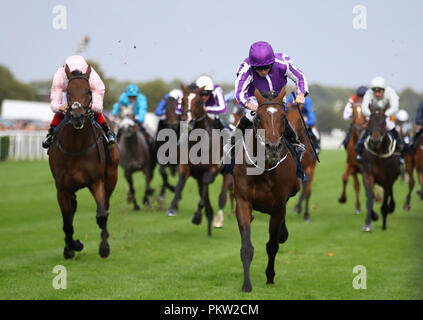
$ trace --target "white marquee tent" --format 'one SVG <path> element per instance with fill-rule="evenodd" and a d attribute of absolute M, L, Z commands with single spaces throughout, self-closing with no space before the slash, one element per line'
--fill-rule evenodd
<path fill-rule="evenodd" d="M 16 100 L 12 100 L 6 99 L 2 101 L 1 118 L 5 119 L 16 120 L 36 120 L 50 122 L 53 117 L 53 113 L 51 110 L 49 103 L 28 101 Z"/>

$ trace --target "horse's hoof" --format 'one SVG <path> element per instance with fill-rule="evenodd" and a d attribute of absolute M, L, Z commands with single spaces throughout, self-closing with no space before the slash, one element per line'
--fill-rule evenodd
<path fill-rule="evenodd" d="M 344 204 L 342 203 L 346 203 L 346 198 L 340 198 L 339 197 L 338 202 Z"/>
<path fill-rule="evenodd" d="M 371 232 L 372 231 L 372 227 L 369 225 L 364 225 L 362 229 L 363 231 L 367 232 Z"/>
<path fill-rule="evenodd" d="M 107 258 L 110 254 L 110 247 L 108 243 L 106 242 L 101 242 L 100 245 L 99 249 L 99 253 L 102 258 Z"/>
<path fill-rule="evenodd" d="M 361 214 L 361 209 L 357 208 L 356 210 L 355 208 L 354 214 L 357 214 L 355 215 L 360 214 Z"/>
<path fill-rule="evenodd" d="M 304 220 L 305 224 L 309 224 L 310 223 L 310 219 L 309 218 L 305 218 Z"/>
<path fill-rule="evenodd" d="M 63 254 L 65 259 L 70 259 L 74 258 L 75 254 L 75 251 L 71 249 L 70 250 L 67 246 L 66 248 L 65 246 Z"/>
<path fill-rule="evenodd" d="M 410 204 L 406 204 L 408 203 L 404 204 L 403 208 L 405 211 L 409 211 L 411 208 Z"/>
<path fill-rule="evenodd" d="M 300 209 L 298 206 L 295 206 L 293 210 L 294 213 L 298 215 L 299 215 L 301 210 Z"/>
<path fill-rule="evenodd" d="M 195 213 L 192 217 L 192 223 L 197 225 L 201 224 L 202 218 L 202 217 L 201 213 Z"/>
<path fill-rule="evenodd" d="M 134 211 L 139 211 L 140 210 L 140 206 L 138 205 L 134 205 Z"/>
<path fill-rule="evenodd" d="M 176 216 L 178 213 L 177 209 L 168 209 L 167 213 L 165 214 L 168 216 Z"/>
<path fill-rule="evenodd" d="M 74 241 L 72 245 L 72 249 L 79 252 L 80 251 L 84 248 L 84 247 L 83 243 L 79 240 L 75 240 L 77 241 Z"/>
<path fill-rule="evenodd" d="M 165 194 L 160 194 L 159 199 L 159 201 L 164 201 L 166 197 L 165 198 Z"/>
<path fill-rule="evenodd" d="M 377 213 L 372 210 L 371 215 L 372 222 L 373 221 L 377 221 L 378 219 L 379 218 Z"/>
<path fill-rule="evenodd" d="M 245 292 L 250 292 L 252 291 L 252 287 L 251 283 L 247 283 L 247 284 L 244 283 L 242 287 L 242 291 Z"/>

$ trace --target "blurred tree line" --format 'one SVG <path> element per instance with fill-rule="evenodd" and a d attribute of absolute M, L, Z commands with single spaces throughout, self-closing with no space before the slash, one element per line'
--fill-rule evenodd
<path fill-rule="evenodd" d="M 329 132 L 334 128 L 346 129 L 350 123 L 349 121 L 344 121 L 342 116 L 344 108 L 350 96 L 355 93 L 356 88 L 343 88 L 323 86 L 319 84 L 313 84 L 309 86 L 311 99 L 312 99 L 317 119 L 317 125 L 322 132 Z M 31 82 L 27 84 L 17 81 L 6 67 L 0 65 L 0 106 L 3 98 L 42 101 L 49 101 L 51 80 Z M 146 96 L 148 103 L 148 111 L 153 112 L 164 95 L 174 88 L 178 88 L 181 82 L 177 79 L 167 82 L 157 78 L 157 80 L 142 82 L 136 82 L 140 89 L 141 93 Z M 87 61 L 93 66 L 105 83 L 106 89 L 104 101 L 104 109 L 111 110 L 113 105 L 131 82 L 122 82 L 107 77 L 99 64 L 94 61 Z M 408 88 L 399 93 L 400 99 L 400 108 L 407 110 L 413 125 L 418 105 L 423 99 L 423 93 L 418 93 Z M 234 87 L 234 83 L 219 83 L 225 93 L 229 93 Z M 289 94 L 295 88 L 289 87 L 287 93 Z M 189 83 L 182 82 L 187 86 Z"/>

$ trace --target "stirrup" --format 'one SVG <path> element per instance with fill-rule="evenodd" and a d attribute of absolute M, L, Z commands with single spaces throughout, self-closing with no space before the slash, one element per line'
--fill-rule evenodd
<path fill-rule="evenodd" d="M 48 134 L 46 138 L 42 141 L 42 146 L 44 149 L 48 149 L 51 145 L 53 138 L 54 137 L 50 134 Z"/>

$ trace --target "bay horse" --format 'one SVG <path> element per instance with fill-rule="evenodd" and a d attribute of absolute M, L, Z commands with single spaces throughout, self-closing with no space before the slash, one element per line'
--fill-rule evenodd
<path fill-rule="evenodd" d="M 212 150 L 214 146 L 212 144 L 212 129 L 217 129 L 214 125 L 214 120 L 210 119 L 207 114 L 200 94 L 205 88 L 190 89 L 181 84 L 181 88 L 183 92 L 181 120 L 185 122 L 190 111 L 191 118 L 188 122 L 188 129 L 189 135 L 197 129 L 208 136 L 206 137 L 200 136 L 200 144 L 206 147 L 208 154 L 201 154 L 201 157 L 206 157 L 208 161 L 205 163 L 193 163 L 191 155 L 188 158 L 188 163 L 180 163 L 178 167 L 178 182 L 175 188 L 175 194 L 167 213 L 168 216 L 173 216 L 177 214 L 178 208 L 178 203 L 181 197 L 182 191 L 187 180 L 191 176 L 195 178 L 198 184 L 200 197 L 197 210 L 193 215 L 191 220 L 193 224 L 200 225 L 202 218 L 202 211 L 204 207 L 208 224 L 207 231 L 208 236 L 211 236 L 211 231 L 213 215 L 213 209 L 210 202 L 209 191 L 209 185 L 214 181 L 216 176 L 221 170 L 219 159 L 212 159 L 213 155 Z M 193 146 L 197 144 L 189 138 L 187 149 L 189 156 L 193 153 Z M 223 143 L 218 146 L 220 152 L 219 156 L 223 154 Z M 205 145 L 201 142 L 203 138 L 208 138 L 208 144 Z M 181 142 L 180 149 L 185 142 Z M 198 155 L 198 151 L 194 153 Z"/>
<path fill-rule="evenodd" d="M 302 207 L 302 203 L 305 199 L 305 207 L 304 220 L 307 224 L 310 222 L 309 209 L 309 201 L 311 194 L 311 187 L 314 176 L 315 169 L 317 160 L 313 154 L 311 147 L 310 140 L 307 136 L 308 134 L 303 124 L 300 116 L 299 111 L 301 112 L 303 104 L 299 105 L 300 110 L 298 110 L 289 102 L 288 105 L 286 116 L 288 120 L 297 134 L 301 143 L 303 143 L 306 149 L 302 161 L 302 165 L 307 176 L 307 180 L 302 182 L 302 188 L 300 196 L 298 202 L 294 208 L 294 213 L 300 214 Z"/>
<path fill-rule="evenodd" d="M 406 169 L 409 179 L 408 181 L 409 189 L 407 194 L 405 203 L 403 207 L 407 211 L 411 209 L 411 205 L 410 204 L 412 191 L 415 185 L 414 173 L 414 169 L 416 169 L 418 179 L 420 186 L 420 190 L 417 191 L 417 193 L 423 201 L 423 135 L 421 135 L 416 143 L 416 147 L 415 150 L 409 149 L 405 157 L 405 165 Z"/>
<path fill-rule="evenodd" d="M 387 108 L 381 109 L 377 109 L 370 107 L 371 114 L 368 124 L 369 135 L 365 141 L 361 164 L 363 179 L 367 200 L 366 205 L 367 209 L 367 213 L 363 230 L 367 232 L 372 230 L 371 224 L 371 220 L 375 221 L 379 218 L 373 209 L 373 200 L 374 196 L 373 191 L 375 183 L 379 185 L 383 188 L 383 201 L 381 209 L 383 219 L 382 230 L 386 230 L 386 225 L 387 215 L 394 212 L 395 204 L 393 193 L 393 185 L 400 173 L 400 157 L 396 150 L 396 140 L 387 132 L 386 125 L 386 119 L 385 112 Z"/>
<path fill-rule="evenodd" d="M 251 163 L 248 151 L 242 154 L 243 161 L 238 161 L 241 153 L 237 152 L 237 160 L 233 171 L 234 181 L 234 188 L 236 203 L 236 213 L 241 239 L 241 256 L 244 272 L 244 279 L 242 287 L 243 292 L 250 292 L 252 288 L 250 277 L 250 265 L 255 251 L 251 241 L 250 225 L 253 219 L 252 210 L 256 210 L 270 215 L 269 229 L 269 240 L 266 245 L 266 249 L 268 257 L 268 262 L 266 270 L 267 284 L 273 284 L 275 275 L 274 268 L 275 257 L 279 247 L 279 243 L 284 243 L 288 238 L 288 231 L 286 227 L 286 204 L 289 198 L 294 196 L 299 191 L 301 182 L 296 176 L 296 167 L 294 158 L 283 136 L 285 128 L 286 118 L 283 101 L 286 91 L 285 86 L 275 99 L 264 98 L 256 88 L 255 95 L 258 102 L 258 107 L 253 124 L 253 147 L 258 150 L 258 143 L 265 148 L 265 167 L 261 168 L 257 165 Z M 253 166 L 262 170 L 262 174 L 256 175 L 249 174 L 248 169 Z M 265 138 L 258 135 L 258 129 L 265 129 Z"/>
<path fill-rule="evenodd" d="M 119 140 L 120 158 L 119 163 L 123 170 L 125 178 L 127 182 L 127 199 L 128 203 L 133 203 L 133 210 L 139 210 L 140 208 L 136 200 L 135 192 L 132 175 L 137 171 L 141 171 L 145 174 L 146 185 L 143 200 L 143 204 L 146 205 L 150 204 L 149 197 L 154 193 L 154 189 L 151 188 L 151 182 L 153 178 L 154 162 L 150 153 L 148 145 L 144 135 L 141 132 L 135 122 L 133 115 L 128 115 L 119 123 Z"/>
<path fill-rule="evenodd" d="M 159 125 L 156 136 L 155 143 L 155 151 L 156 157 L 159 148 L 166 142 L 164 141 L 159 141 L 157 138 L 161 129 L 170 129 L 174 131 L 179 139 L 180 126 L 179 121 L 179 116 L 176 111 L 178 105 L 178 101 L 170 96 L 169 98 L 165 98 L 166 103 L 165 110 L 166 120 L 160 120 Z M 169 183 L 168 179 L 168 175 L 165 168 L 169 168 L 171 175 L 174 176 L 177 170 L 177 164 L 168 163 L 163 165 L 159 159 L 156 160 L 159 162 L 159 171 L 162 177 L 163 182 L 160 193 L 160 199 L 164 200 L 166 192 L 166 188 L 173 192 L 175 191 L 175 187 Z"/>
<path fill-rule="evenodd" d="M 107 228 L 107 222 L 109 213 L 110 197 L 116 185 L 118 174 L 119 150 L 116 144 L 108 151 L 102 141 L 102 131 L 93 118 L 91 107 L 91 93 L 89 81 L 91 70 L 90 65 L 84 74 L 78 71 L 71 72 L 66 64 L 65 72 L 68 79 L 67 96 L 68 109 L 65 118 L 56 130 L 55 139 L 49 150 L 49 163 L 56 185 L 58 202 L 61 210 L 63 221 L 63 230 L 65 234 L 65 245 L 63 253 L 65 259 L 73 258 L 76 251 L 81 251 L 83 247 L 82 241 L 73 239 L 73 221 L 77 206 L 76 192 L 80 189 L 88 187 L 96 202 L 97 206 L 96 221 L 101 230 L 101 240 L 99 248 L 100 257 L 107 258 L 110 253 L 110 247 L 107 240 L 109 235 Z M 109 154 L 106 158 L 106 150 Z M 110 121 L 106 119 L 110 125 Z"/>
<path fill-rule="evenodd" d="M 351 134 L 346 150 L 347 154 L 346 167 L 345 171 L 342 177 L 343 185 L 342 193 L 338 200 L 339 203 L 346 203 L 347 199 L 346 192 L 346 188 L 350 175 L 352 175 L 354 183 L 354 189 L 356 198 L 355 205 L 355 209 L 354 213 L 358 215 L 361 211 L 360 196 L 359 197 L 360 188 L 360 184 L 358 178 L 358 174 L 361 173 L 361 167 L 357 159 L 357 153 L 355 147 L 359 139 L 360 135 L 367 127 L 368 122 L 366 118 L 362 112 L 361 104 L 357 104 L 353 106 L 353 115 L 351 127 Z"/>

